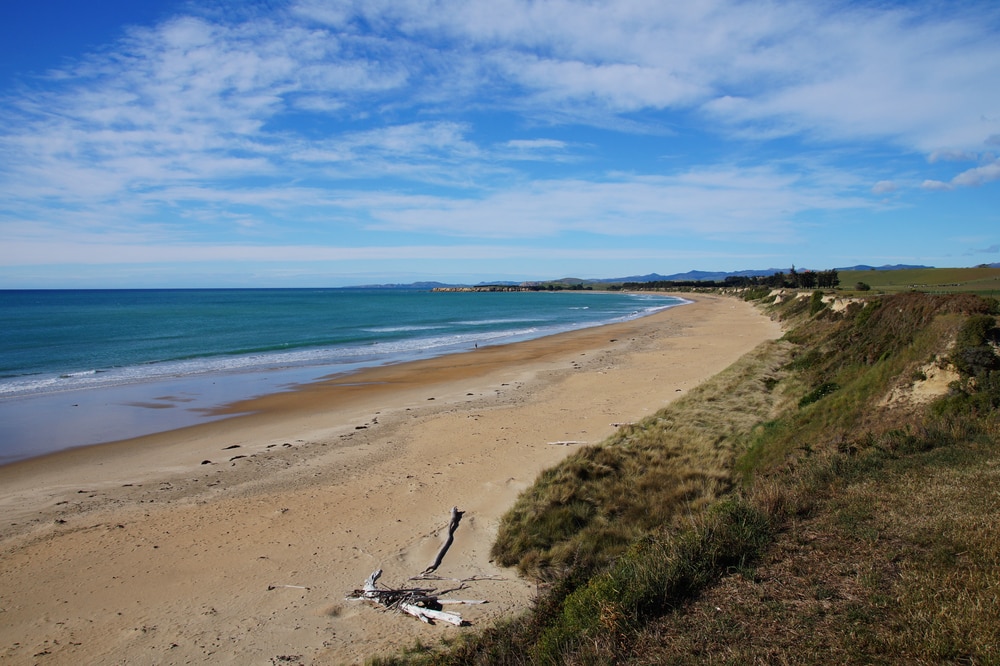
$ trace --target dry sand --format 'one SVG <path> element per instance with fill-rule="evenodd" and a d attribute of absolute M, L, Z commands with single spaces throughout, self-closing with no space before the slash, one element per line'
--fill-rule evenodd
<path fill-rule="evenodd" d="M 14 664 L 353 663 L 380 652 L 465 631 L 528 606 L 535 593 L 533 585 L 489 562 L 489 551 L 499 518 L 541 471 L 557 462 L 576 447 L 552 442 L 599 443 L 620 424 L 647 416 L 780 332 L 779 326 L 740 300 L 698 295 L 697 302 L 639 320 L 441 358 L 374 369 L 233 407 L 250 414 L 140 439 L 71 451 L 0 468 L 0 662 Z M 473 627 L 431 626 L 344 597 L 380 567 L 384 586 L 457 587 L 454 581 L 409 582 L 435 558 L 452 505 L 465 513 L 437 575 L 454 579 L 480 578 L 448 597 L 489 600 L 487 605 L 458 607 Z"/>

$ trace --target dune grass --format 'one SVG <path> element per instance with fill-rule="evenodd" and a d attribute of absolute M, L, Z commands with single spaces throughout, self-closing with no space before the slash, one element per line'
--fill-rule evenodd
<path fill-rule="evenodd" d="M 774 342 L 765 344 L 683 398 L 641 422 L 620 428 L 616 434 L 601 444 L 580 449 L 555 468 L 545 471 L 504 517 L 491 555 L 504 566 L 517 566 L 521 573 L 547 582 L 563 577 L 571 567 L 593 572 L 624 552 L 632 541 L 659 527 L 672 524 L 705 508 L 731 490 L 733 460 L 745 446 L 746 432 L 756 423 L 767 418 L 781 398 L 766 383 L 777 379 L 787 361 L 790 345 Z"/>

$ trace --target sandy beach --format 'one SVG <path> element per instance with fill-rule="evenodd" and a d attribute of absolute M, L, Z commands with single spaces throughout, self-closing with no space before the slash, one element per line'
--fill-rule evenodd
<path fill-rule="evenodd" d="M 724 368 L 763 341 L 781 336 L 780 326 L 741 300 L 700 294 L 693 303 L 638 320 L 473 352 L 368 370 L 228 407 L 232 418 L 133 440 L 69 451 L 0 468 L 0 662 L 14 664 L 357 663 L 376 653 L 467 631 L 530 605 L 535 586 L 488 561 L 498 519 L 538 474 L 584 443 L 598 443 L 622 424 L 649 415 Z M 389 587 L 465 588 L 445 596 L 489 602 L 456 608 L 472 626 L 430 625 L 345 598 L 375 569 L 385 570 L 380 582 Z M 464 513 L 453 543 L 436 574 L 445 580 L 411 582 L 435 557 L 453 505 Z"/>

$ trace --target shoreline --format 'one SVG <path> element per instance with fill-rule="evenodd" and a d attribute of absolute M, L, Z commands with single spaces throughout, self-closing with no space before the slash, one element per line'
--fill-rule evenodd
<path fill-rule="evenodd" d="M 0 400 L 0 466 L 67 450 L 136 438 L 184 428 L 232 415 L 226 406 L 273 394 L 296 392 L 306 386 L 384 366 L 396 365 L 469 352 L 475 349 L 514 344 L 521 341 L 614 324 L 619 322 L 585 323 L 579 328 L 515 334 L 509 330 L 501 342 L 482 340 L 474 347 L 473 343 L 406 347 L 390 351 L 373 351 L 363 359 L 354 355 L 335 361 L 329 358 L 316 363 L 280 365 L 277 360 L 259 360 L 259 367 L 173 374 L 162 370 L 176 361 L 150 364 L 159 371 L 150 376 L 122 383 L 118 380 L 92 386 L 65 387 L 55 390 L 5 395 Z M 685 303 L 686 299 L 671 296 L 677 304 L 665 305 L 662 310 Z M 104 376 L 106 371 L 95 371 L 97 376 Z M 390 349 L 374 345 L 370 349 Z"/>
<path fill-rule="evenodd" d="M 6 519 L 0 529 L 0 572 L 6 583 L 0 594 L 0 655 L 14 663 L 29 663 L 42 652 L 50 662 L 117 661 L 160 663 L 213 660 L 264 661 L 277 655 L 301 655 L 305 663 L 349 663 L 420 640 L 426 643 L 464 629 L 426 625 L 343 598 L 378 567 L 387 586 L 401 587 L 431 561 L 453 505 L 465 513 L 453 545 L 437 573 L 448 578 L 479 578 L 459 597 L 489 599 L 489 605 L 463 607 L 462 614 L 476 626 L 527 607 L 535 587 L 488 561 L 498 519 L 537 475 L 575 449 L 555 442 L 597 443 L 612 433 L 616 424 L 646 417 L 725 367 L 764 340 L 780 336 L 780 327 L 741 300 L 699 294 L 694 302 L 639 319 L 463 353 L 364 370 L 230 406 L 239 416 L 137 439 L 65 451 L 0 467 L 0 506 Z M 419 586 L 455 586 L 426 581 Z"/>

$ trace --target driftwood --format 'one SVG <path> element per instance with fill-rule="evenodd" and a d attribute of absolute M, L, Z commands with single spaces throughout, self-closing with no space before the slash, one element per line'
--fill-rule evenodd
<path fill-rule="evenodd" d="M 548 444 L 553 445 L 567 446 L 576 445 L 583 445 L 588 443 L 586 441 L 570 440 L 562 440 L 558 441 L 547 442 Z"/>
<path fill-rule="evenodd" d="M 457 613 L 442 610 L 442 605 L 483 604 L 488 602 L 480 600 L 439 599 L 434 588 L 418 588 L 386 589 L 378 587 L 377 582 L 382 574 L 381 568 L 370 575 L 360 590 L 354 590 L 348 599 L 369 601 L 389 610 L 395 610 L 409 614 L 426 623 L 433 624 L 435 620 L 446 622 L 458 626 L 470 624 Z M 466 588 L 464 582 L 481 579 L 476 577 L 463 580 L 442 578 L 432 574 L 440 566 L 454 539 L 454 533 L 460 523 L 463 513 L 456 507 L 452 507 L 450 520 L 444 535 L 444 542 L 436 555 L 434 560 L 420 575 L 409 580 L 446 580 L 458 582 L 459 586 L 443 591 L 442 595 Z"/>
<path fill-rule="evenodd" d="M 424 575 L 432 573 L 439 567 L 445 555 L 452 544 L 454 539 L 454 533 L 458 526 L 461 520 L 462 515 L 457 506 L 452 508 L 451 512 L 451 516 L 442 547 L 439 550 L 434 560 L 422 573 Z"/>
<path fill-rule="evenodd" d="M 391 610 L 397 610 L 411 615 L 426 623 L 433 624 L 434 620 L 445 621 L 458 627 L 468 623 L 464 622 L 459 614 L 441 610 L 441 603 L 434 595 L 434 590 L 421 588 L 397 589 L 380 589 L 376 584 L 383 571 L 379 569 L 373 572 L 366 581 L 362 589 L 353 592 L 349 599 L 361 599 L 370 601 Z M 448 603 L 479 603 L 477 602 L 457 602 L 449 599 Z"/>

